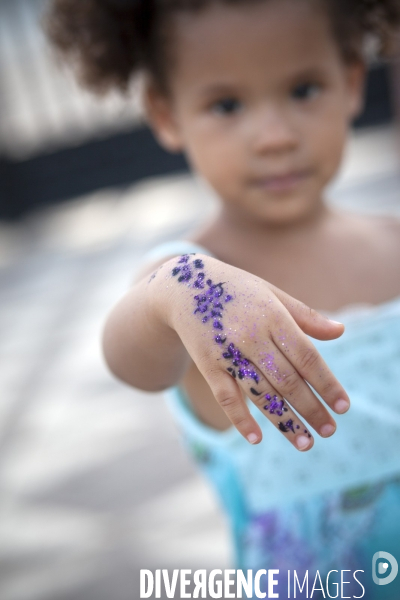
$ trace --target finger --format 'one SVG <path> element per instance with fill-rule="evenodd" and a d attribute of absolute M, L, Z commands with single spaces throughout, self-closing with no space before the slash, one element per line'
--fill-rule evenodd
<path fill-rule="evenodd" d="M 302 331 L 308 335 L 320 340 L 327 340 L 336 339 L 342 335 L 345 328 L 343 324 L 329 319 L 323 315 L 287 294 L 274 286 L 270 285 L 271 289 L 289 312 Z"/>
<path fill-rule="evenodd" d="M 322 437 L 327 437 L 333 434 L 336 428 L 336 423 L 326 408 L 316 396 L 304 380 L 275 345 L 272 340 L 263 341 L 263 349 L 257 351 L 257 355 L 250 354 L 248 359 L 242 356 L 241 352 L 233 344 L 229 345 L 222 356 L 232 364 L 226 369 L 240 381 L 248 380 L 261 384 L 261 393 L 268 394 L 272 388 L 272 397 L 278 393 L 281 397 L 286 399 Z M 250 394 L 256 392 L 250 387 Z"/>
<path fill-rule="evenodd" d="M 293 397 L 299 399 L 304 396 L 311 400 L 311 390 L 304 381 L 308 382 L 334 412 L 341 414 L 348 411 L 350 405 L 350 400 L 345 390 L 333 374 L 310 340 L 300 330 L 293 322 L 293 330 L 289 323 L 287 336 L 277 335 L 273 330 L 270 337 L 276 346 L 272 351 L 272 367 L 275 363 L 281 376 L 281 380 L 276 385 L 278 390 L 291 402 Z M 306 409 L 317 410 L 316 397 L 312 394 L 314 400 Z M 322 421 L 323 415 L 320 408 L 315 415 L 315 422 Z M 310 422 L 304 412 L 300 413 Z M 283 337 L 287 338 L 287 342 L 282 342 Z M 295 344 L 290 343 L 292 339 L 296 340 Z M 281 355 L 281 348 L 286 353 Z M 264 367 L 269 368 L 267 363 Z M 261 366 L 264 373 L 268 375 Z"/>
<path fill-rule="evenodd" d="M 234 378 L 230 377 L 228 373 L 223 372 L 220 368 L 212 368 L 202 372 L 202 373 L 210 387 L 215 398 L 231 422 L 242 435 L 252 444 L 258 444 L 262 439 L 262 433 L 260 427 L 251 414 L 240 389 Z"/>
<path fill-rule="evenodd" d="M 255 366 L 250 363 L 247 366 L 246 373 L 243 374 L 243 369 L 239 369 L 230 367 L 227 368 L 232 378 L 236 380 L 243 391 L 257 407 L 268 419 L 275 427 L 297 450 L 304 451 L 311 449 L 314 443 L 314 438 L 303 422 L 293 410 L 287 402 Z"/>

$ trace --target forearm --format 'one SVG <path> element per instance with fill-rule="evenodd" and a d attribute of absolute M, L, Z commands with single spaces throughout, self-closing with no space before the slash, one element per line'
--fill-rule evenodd
<path fill-rule="evenodd" d="M 183 375 L 189 363 L 189 356 L 178 335 L 168 324 L 165 314 L 159 307 L 155 301 L 155 297 L 160 295 L 153 285 L 149 285 L 147 276 L 134 286 L 118 303 L 111 312 L 105 324 L 103 336 L 103 352 L 108 366 L 115 376 L 130 385 L 148 391 L 159 391 L 175 384 Z M 164 305 L 168 297 L 164 295 Z"/>

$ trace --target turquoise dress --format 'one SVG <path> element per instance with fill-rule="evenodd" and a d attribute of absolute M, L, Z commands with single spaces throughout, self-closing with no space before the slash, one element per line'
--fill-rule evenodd
<path fill-rule="evenodd" d="M 304 454 L 295 449 L 248 399 L 248 407 L 264 433 L 260 445 L 252 446 L 232 427 L 222 432 L 207 426 L 195 416 L 182 389 L 177 386 L 166 391 L 168 405 L 182 433 L 183 442 L 215 489 L 229 518 L 235 551 L 235 569 L 279 569 L 279 586 L 274 588 L 281 598 L 287 598 L 287 572 L 295 570 L 301 583 L 308 569 L 309 594 L 296 592 L 296 598 L 324 598 L 323 591 L 310 593 L 318 569 L 323 583 L 329 571 L 338 570 L 330 575 L 330 595 L 335 597 L 341 569 L 344 573 L 343 597 L 361 597 L 367 600 L 400 600 L 400 574 L 388 585 L 374 583 L 372 576 L 373 556 L 380 551 L 388 552 L 400 563 L 400 297 L 374 307 L 350 307 L 331 315 L 343 322 L 347 329 L 341 338 L 327 342 L 311 340 L 350 396 L 351 408 L 345 415 L 336 415 L 328 408 L 337 422 L 337 430 L 331 438 L 322 439 L 316 433 L 314 447 Z M 211 253 L 185 240 L 161 244 L 146 255 L 146 260 L 192 252 Z M 390 574 L 392 567 L 390 563 L 383 575 L 376 570 L 381 581 Z"/>

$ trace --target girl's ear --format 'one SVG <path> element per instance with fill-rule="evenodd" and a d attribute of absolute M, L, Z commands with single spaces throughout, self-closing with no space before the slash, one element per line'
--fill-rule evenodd
<path fill-rule="evenodd" d="M 147 81 L 144 90 L 144 102 L 147 118 L 150 126 L 155 136 L 161 145 L 167 150 L 171 152 L 178 152 L 183 149 L 183 145 L 173 110 L 171 100 L 164 94 L 158 90 L 154 83 Z"/>
<path fill-rule="evenodd" d="M 365 88 L 367 72 L 367 68 L 365 62 L 361 61 L 354 62 L 346 66 L 347 76 L 347 84 L 349 103 L 349 118 L 352 120 L 361 114 L 364 108 L 365 92 Z"/>

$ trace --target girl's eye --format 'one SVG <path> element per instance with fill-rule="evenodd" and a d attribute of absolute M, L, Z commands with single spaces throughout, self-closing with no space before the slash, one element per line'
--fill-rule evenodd
<path fill-rule="evenodd" d="M 241 102 L 234 98 L 224 98 L 212 104 L 212 111 L 218 114 L 226 115 L 230 115 L 235 113 L 239 111 L 242 107 Z"/>
<path fill-rule="evenodd" d="M 312 98 L 316 95 L 321 91 L 321 86 L 316 83 L 311 83 L 307 82 L 299 85 L 292 90 L 292 98 L 299 100 L 307 100 Z"/>

